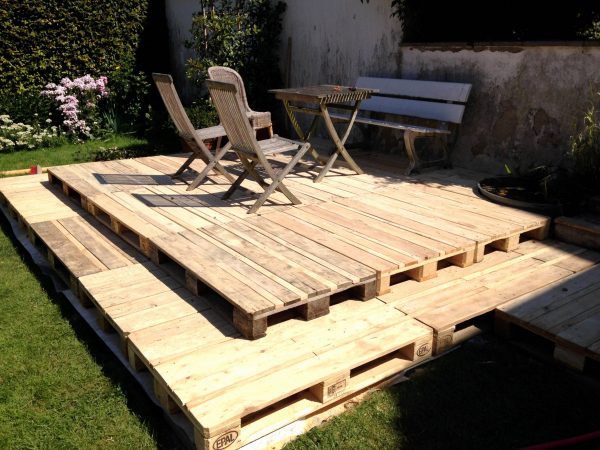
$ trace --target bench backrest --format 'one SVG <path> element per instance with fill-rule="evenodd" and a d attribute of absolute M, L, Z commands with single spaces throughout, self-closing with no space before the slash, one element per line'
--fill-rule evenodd
<path fill-rule="evenodd" d="M 471 84 L 465 83 L 444 82 L 368 77 L 359 77 L 356 83 L 356 87 L 379 89 L 379 93 L 361 103 L 360 110 L 385 113 L 411 117 L 415 117 L 457 124 L 461 124 L 466 102 L 470 94 Z"/>

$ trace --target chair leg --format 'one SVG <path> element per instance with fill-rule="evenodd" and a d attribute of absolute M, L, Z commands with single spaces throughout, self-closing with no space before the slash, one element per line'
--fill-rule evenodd
<path fill-rule="evenodd" d="M 276 175 L 274 170 L 267 160 L 265 163 L 265 168 L 271 177 L 272 182 L 247 212 L 249 214 L 255 213 L 264 203 L 271 194 L 277 189 L 281 191 L 294 205 L 301 204 L 299 199 L 289 191 L 287 187 L 283 184 L 283 180 L 286 176 L 302 157 L 311 146 L 307 143 L 300 147 L 292 159 L 280 173 Z"/>
<path fill-rule="evenodd" d="M 253 170 L 257 162 L 250 162 L 245 156 L 238 153 L 238 156 L 245 168 L 243 172 L 235 181 L 228 190 L 222 197 L 222 200 L 226 200 L 230 198 L 235 191 Z"/>
<path fill-rule="evenodd" d="M 198 156 L 194 151 L 191 155 L 186 161 L 174 174 L 170 175 L 172 179 L 173 178 L 176 178 L 180 176 L 191 164 Z"/>
<path fill-rule="evenodd" d="M 220 160 L 230 148 L 230 143 L 221 148 L 217 151 L 214 157 L 206 166 L 203 170 L 186 189 L 188 191 L 192 190 L 198 187 L 204 180 L 207 177 L 211 170 L 213 170 Z M 228 172 L 227 175 L 231 176 Z M 232 179 L 229 181 L 233 181 Z"/>

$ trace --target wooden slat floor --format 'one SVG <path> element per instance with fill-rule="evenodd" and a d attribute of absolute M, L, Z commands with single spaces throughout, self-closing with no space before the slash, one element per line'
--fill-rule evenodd
<path fill-rule="evenodd" d="M 330 314 L 308 321 L 293 318 L 274 324 L 266 337 L 256 341 L 244 340 L 215 299 L 190 293 L 182 283 L 154 264 L 132 247 L 117 240 L 105 229 L 95 226 L 95 219 L 74 204 L 46 222 L 19 220 L 33 240 L 45 251 L 60 275 L 65 275 L 85 307 L 93 307 L 103 328 L 118 333 L 131 365 L 138 370 L 150 369 L 154 379 L 156 395 L 167 411 L 184 413 L 194 426 L 198 449 L 212 449 L 230 438 L 236 448 L 298 419 L 304 418 L 362 392 L 429 358 L 432 350 L 432 329 L 376 298 L 370 301 L 348 300 L 332 306 Z M 37 177 L 27 177 L 12 184 L 0 182 L 0 190 L 5 209 L 17 212 L 16 219 L 23 217 L 15 207 L 20 201 L 22 192 L 29 192 L 30 197 L 46 200 L 61 198 L 60 190 Z M 45 208 L 43 202 L 33 202 L 25 214 L 36 219 Z"/>
<path fill-rule="evenodd" d="M 582 336 L 592 343 L 585 348 L 597 360 L 599 353 L 593 333 L 598 309 L 596 288 L 600 285 L 596 252 L 549 240 L 521 242 L 517 248 L 507 252 L 488 247 L 482 262 L 464 268 L 441 263 L 435 278 L 419 282 L 408 278 L 392 286 L 390 292 L 368 301 L 349 299 L 333 305 L 329 314 L 307 322 L 291 315 L 271 324 L 267 337 L 254 341 L 243 339 L 234 326 L 229 309 L 214 294 L 198 295 L 191 293 L 182 281 L 97 224 L 97 220 L 63 195 L 61 189 L 48 183 L 43 175 L 0 180 L 0 198 L 7 213 L 19 221 L 77 293 L 83 304 L 94 309 L 103 328 L 117 332 L 133 368 L 150 371 L 154 380 L 156 396 L 167 411 L 185 414 L 195 428 L 197 448 L 207 450 L 229 443 L 233 450 L 284 426 L 332 406 L 430 357 L 433 347 L 440 351 L 464 338 L 458 328 L 489 311 L 527 311 L 537 319 L 544 308 L 565 313 L 559 340 L 562 349 L 581 345 Z"/>
<path fill-rule="evenodd" d="M 472 191 L 476 179 L 453 171 L 443 171 L 411 178 L 398 175 L 400 169 L 367 159 L 362 162 L 367 168 L 366 174 L 356 175 L 340 166 L 320 183 L 313 183 L 314 174 L 304 166 L 286 179 L 287 186 L 302 199 L 303 205 L 291 206 L 283 194 L 275 193 L 257 215 L 245 214 L 261 189 L 255 182 L 244 181 L 244 193 L 224 202 L 220 197 L 230 186 L 222 177 L 214 177 L 192 192 L 186 192 L 186 182 L 169 178 L 184 160 L 185 156 L 157 156 L 128 160 L 90 163 L 50 168 L 50 179 L 117 234 L 140 249 L 156 263 L 176 268 L 186 280 L 186 286 L 195 293 L 209 287 L 232 305 L 234 322 L 239 331 L 251 339 L 265 336 L 268 316 L 293 308 L 308 320 L 328 313 L 331 294 L 352 289 L 355 296 L 365 299 L 387 292 L 395 274 L 401 273 L 420 281 L 435 277 L 438 261 L 445 260 L 462 267 L 482 260 L 486 246 L 491 245 L 506 251 L 517 247 L 521 235 L 529 233 L 540 239 L 547 233 L 549 218 L 496 205 L 479 198 Z M 241 170 L 236 161 L 224 161 L 232 173 Z M 200 160 L 192 165 L 198 172 L 204 165 Z M 194 179 L 191 171 L 186 178 Z"/>
<path fill-rule="evenodd" d="M 553 344 L 553 356 L 557 360 L 580 371 L 584 370 L 589 360 L 600 361 L 600 266 L 589 267 L 584 262 L 591 253 L 594 260 L 598 260 L 598 253 L 589 250 L 581 254 L 581 260 L 566 259 L 568 270 L 587 268 L 565 280 L 557 280 L 540 289 L 524 293 L 513 300 L 498 307 L 495 313 L 497 333 L 509 338 L 516 337 L 518 329 L 523 329 L 541 337 Z"/>
<path fill-rule="evenodd" d="M 555 295 L 562 291 L 564 297 L 569 296 L 560 289 L 570 284 L 571 277 L 576 281 L 580 275 L 589 281 L 595 278 L 600 284 L 600 273 L 595 265 L 600 261 L 600 253 L 565 243 L 550 240 L 541 242 L 532 240 L 521 243 L 517 249 L 508 253 L 496 251 L 489 253 L 481 263 L 465 268 L 449 267 L 439 270 L 437 278 L 419 283 L 411 279 L 393 286 L 391 292 L 378 298 L 426 324 L 434 330 L 434 354 L 439 353 L 479 332 L 480 320 L 493 311 L 512 311 L 515 305 L 526 303 L 526 310 L 538 308 L 541 316 L 548 300 L 544 295 L 550 291 Z M 575 313 L 587 318 L 600 307 L 599 296 L 588 305 L 591 310 L 574 308 Z M 534 298 L 543 298 L 537 307 L 529 301 Z M 568 315 L 558 313 L 563 320 L 569 320 Z M 590 268 L 591 272 L 584 276 Z"/>

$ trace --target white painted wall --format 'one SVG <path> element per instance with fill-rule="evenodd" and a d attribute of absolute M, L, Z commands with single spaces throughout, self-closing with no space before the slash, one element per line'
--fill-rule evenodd
<path fill-rule="evenodd" d="M 600 46 L 583 45 L 578 42 L 563 45 L 487 46 L 468 48 L 406 46 L 401 48 L 401 77 L 406 78 L 466 82 L 471 82 L 473 86 L 460 133 L 453 152 L 453 160 L 456 165 L 494 172 L 504 172 L 504 164 L 522 169 L 541 164 L 556 164 L 564 160 L 569 146 L 569 140 L 588 105 L 593 93 L 600 89 Z"/>
<path fill-rule="evenodd" d="M 399 71 L 398 58 L 398 48 L 402 35 L 400 21 L 391 15 L 391 0 L 372 0 L 368 3 L 362 3 L 358 0 L 287 0 L 287 10 L 285 14 L 281 39 L 281 51 L 282 73 L 285 74 L 285 59 L 288 37 L 292 37 L 292 52 L 290 86 L 297 86 L 326 83 L 333 84 L 352 84 L 358 75 L 397 76 Z"/>

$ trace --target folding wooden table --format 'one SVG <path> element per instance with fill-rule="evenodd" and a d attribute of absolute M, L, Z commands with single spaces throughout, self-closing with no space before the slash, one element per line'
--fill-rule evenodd
<path fill-rule="evenodd" d="M 282 101 L 291 122 L 300 139 L 308 143 L 315 130 L 319 117 L 323 118 L 328 132 L 335 146 L 335 150 L 328 159 L 321 157 L 315 148 L 311 147 L 310 152 L 317 162 L 326 161 L 324 167 L 313 181 L 320 182 L 333 165 L 340 154 L 352 169 L 358 174 L 363 174 L 362 170 L 351 157 L 344 146 L 354 124 L 361 101 L 368 98 L 378 90 L 374 89 L 328 85 L 319 85 L 299 88 L 275 89 L 268 91 L 274 94 L 276 98 Z M 334 126 L 329 108 L 342 109 L 349 112 L 349 118 L 341 139 Z M 306 113 L 315 115 L 307 131 L 303 131 L 296 118 L 296 113 Z"/>

